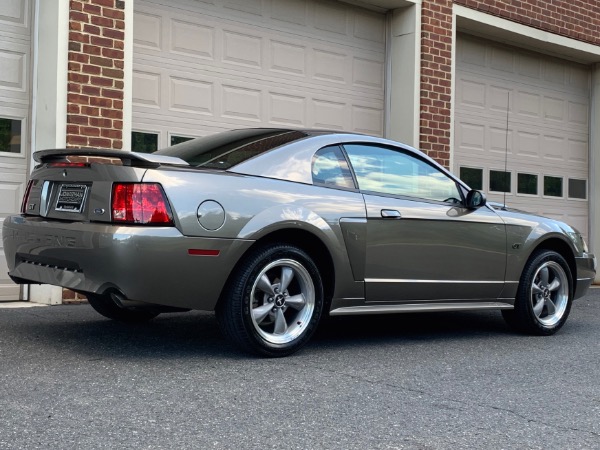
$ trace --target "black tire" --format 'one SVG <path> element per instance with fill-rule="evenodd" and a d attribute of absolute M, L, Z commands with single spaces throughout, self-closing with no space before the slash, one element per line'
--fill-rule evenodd
<path fill-rule="evenodd" d="M 573 296 L 573 281 L 570 269 L 565 259 L 559 253 L 549 250 L 539 250 L 534 252 L 525 266 L 520 280 L 514 308 L 513 310 L 503 310 L 502 315 L 508 324 L 519 331 L 534 335 L 551 335 L 557 332 L 565 323 L 570 312 Z"/>
<path fill-rule="evenodd" d="M 216 309 L 217 320 L 224 335 L 232 342 L 245 351 L 269 357 L 287 356 L 297 351 L 307 343 L 316 330 L 323 310 L 324 299 L 322 280 L 316 265 L 307 253 L 295 246 L 283 244 L 272 244 L 254 250 L 243 259 L 231 276 Z"/>
<path fill-rule="evenodd" d="M 146 322 L 156 317 L 160 313 L 147 310 L 121 307 L 113 299 L 109 293 L 103 295 L 95 294 L 86 294 L 89 303 L 95 311 L 107 318 L 121 322 L 128 323 L 141 323 Z"/>

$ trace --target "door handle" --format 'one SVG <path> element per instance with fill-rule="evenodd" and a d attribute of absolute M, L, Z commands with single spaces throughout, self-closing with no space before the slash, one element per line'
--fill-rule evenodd
<path fill-rule="evenodd" d="M 401 214 L 400 212 L 396 210 L 382 209 L 381 212 L 381 216 L 382 218 L 393 219 L 399 219 L 401 218 Z"/>

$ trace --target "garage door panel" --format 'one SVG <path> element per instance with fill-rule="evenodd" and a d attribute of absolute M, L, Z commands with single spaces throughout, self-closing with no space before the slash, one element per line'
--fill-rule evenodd
<path fill-rule="evenodd" d="M 455 113 L 455 170 L 465 167 L 481 170 L 484 191 L 491 201 L 502 202 L 506 199 L 507 205 L 566 221 L 587 235 L 588 213 L 587 187 L 589 148 L 589 125 L 590 72 L 588 68 L 579 64 L 465 35 L 459 35 L 457 50 L 457 99 Z M 510 174 L 510 190 L 506 193 L 490 191 L 491 171 L 504 172 L 505 163 Z M 574 198 L 569 198 L 569 184 L 574 186 Z M 525 183 L 519 188 L 519 173 Z M 507 127 L 507 105 L 509 110 Z M 535 180 L 531 186 L 531 176 Z"/>
<path fill-rule="evenodd" d="M 185 0 L 161 3 L 157 0 L 140 0 L 135 3 L 133 86 L 134 131 L 151 131 L 153 126 L 161 135 L 159 146 L 166 146 L 173 129 L 187 131 L 187 135 L 196 136 L 220 129 L 255 126 L 295 126 L 353 130 L 382 135 L 383 129 L 384 77 L 385 73 L 384 16 L 345 4 L 342 9 L 336 2 L 307 0 L 300 2 L 263 2 L 252 5 L 238 2 L 217 1 L 205 7 Z"/>

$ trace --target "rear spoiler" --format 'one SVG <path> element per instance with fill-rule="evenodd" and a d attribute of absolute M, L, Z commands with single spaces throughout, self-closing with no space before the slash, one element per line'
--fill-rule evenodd
<path fill-rule="evenodd" d="M 143 153 L 131 152 L 120 150 L 112 150 L 85 148 L 74 148 L 72 149 L 53 149 L 38 151 L 34 153 L 33 157 L 35 161 L 41 163 L 62 162 L 67 161 L 68 156 L 72 156 L 96 158 L 112 158 L 121 160 L 124 166 L 147 167 L 151 168 L 163 165 L 190 166 L 189 164 L 180 158 L 169 156 Z"/>

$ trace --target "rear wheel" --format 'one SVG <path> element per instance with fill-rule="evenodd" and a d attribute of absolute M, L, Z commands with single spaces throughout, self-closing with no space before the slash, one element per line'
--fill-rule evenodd
<path fill-rule="evenodd" d="M 115 299 L 113 292 L 101 295 L 99 294 L 87 294 L 88 301 L 95 311 L 107 318 L 127 323 L 139 323 L 149 321 L 155 317 L 160 313 L 147 310 L 123 307 L 119 304 L 118 299 Z"/>
<path fill-rule="evenodd" d="M 234 343 L 247 351 L 273 357 L 289 355 L 304 346 L 316 330 L 323 308 L 323 288 L 321 278 L 316 265 L 306 253 L 297 247 L 281 244 L 274 244 L 256 250 L 245 258 L 232 276 L 216 311 L 219 324 L 225 335 Z"/>
<path fill-rule="evenodd" d="M 533 254 L 524 269 L 520 282 L 514 310 L 506 310 L 502 312 L 505 319 L 510 325 L 519 330 L 530 334 L 543 335 L 552 335 L 563 326 L 570 312 L 573 293 L 573 285 L 571 271 L 565 259 L 558 253 L 548 250 L 540 250 Z"/>

